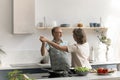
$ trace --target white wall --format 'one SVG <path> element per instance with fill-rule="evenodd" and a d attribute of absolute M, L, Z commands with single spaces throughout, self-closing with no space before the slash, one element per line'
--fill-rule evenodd
<path fill-rule="evenodd" d="M 91 0 L 93 1 L 87 0 L 36 0 L 37 7 L 36 12 L 36 18 L 37 22 L 42 21 L 43 21 L 43 17 L 45 16 L 47 20 L 48 26 L 51 22 L 52 21 L 56 20 L 58 24 L 67 23 L 72 24 L 70 25 L 75 25 L 75 24 L 80 22 L 81 21 L 86 25 L 84 26 L 88 26 L 89 24 L 89 22 L 94 22 L 94 21 L 98 22 L 100 21 L 100 17 L 102 17 L 105 23 L 106 18 L 110 15 L 108 15 L 109 13 L 109 9 L 111 1 L 112 0 Z"/>
<path fill-rule="evenodd" d="M 13 7 L 12 9 L 13 5 L 12 6 L 13 1 L 12 3 L 13 0 L 0 0 L 0 7 L 1 5 L 0 10 L 0 45 L 2 45 L 2 48 L 6 51 L 7 55 L 4 57 L 3 58 L 4 64 L 7 63 L 5 64 L 10 63 L 25 63 L 30 62 L 28 63 L 32 62 L 30 63 L 34 62 L 38 62 L 40 59 L 39 46 L 40 48 L 39 35 L 41 33 L 36 34 L 38 32 L 36 31 L 35 30 L 35 34 L 30 35 L 13 35 L 12 32 L 13 27 L 12 22 L 13 24 L 12 19 L 13 19 L 12 17 L 13 13 L 12 15 Z"/>
<path fill-rule="evenodd" d="M 116 38 L 115 33 L 119 36 L 119 34 L 120 32 L 117 31 L 120 24 L 119 25 L 120 18 L 117 18 L 120 16 L 118 13 L 120 13 L 119 9 L 116 10 L 117 14 L 116 12 L 115 14 L 115 7 L 112 8 L 112 3 L 110 2 L 117 1 L 120 3 L 119 0 L 77 0 L 36 0 L 36 26 L 39 22 L 43 22 L 43 17 L 45 16 L 47 20 L 47 24 L 51 24 L 51 20 L 52 21 L 56 20 L 58 25 L 64 23 L 70 23 L 73 27 L 76 23 L 81 22 L 83 22 L 85 26 L 89 26 L 89 22 L 93 22 L 95 21 L 99 22 L 100 17 L 102 17 L 103 26 L 110 27 L 110 32 L 109 31 L 110 35 L 109 36 L 113 39 L 113 43 L 115 43 L 117 39 L 119 42 L 120 40 L 120 36 Z M 12 32 L 12 26 L 13 28 L 12 21 L 12 6 L 13 8 L 12 2 L 14 0 L 0 0 L 0 45 L 2 45 L 7 54 L 3 59 L 4 64 L 19 63 L 27 63 L 38 62 L 42 59 L 41 58 L 39 50 L 41 44 L 39 41 L 39 35 L 44 35 L 52 39 L 50 34 L 49 36 L 49 32 L 51 31 L 41 30 L 34 30 L 34 34 L 30 35 L 13 35 Z M 96 36 L 97 35 L 93 36 L 94 32 L 88 31 L 88 40 L 90 43 L 90 45 L 95 44 Z M 67 30 L 65 31 L 64 32 L 64 39 L 69 41 L 72 42 L 73 42 L 71 31 Z M 119 53 L 119 49 L 117 48 L 115 53 Z M 114 31 L 111 32 L 111 30 L 113 30 L 114 27 Z M 113 47 L 116 46 L 114 44 Z M 119 47 L 119 45 L 117 45 L 117 46 Z M 120 42 L 119 43 L 117 42 L 119 44 L 120 44 Z M 114 22 L 114 26 L 113 24 Z"/>
<path fill-rule="evenodd" d="M 43 22 L 43 18 L 45 17 L 48 26 L 52 24 L 52 21 L 56 21 L 58 25 L 65 23 L 67 23 L 71 25 L 72 26 L 76 26 L 77 23 L 81 22 L 85 25 L 83 26 L 89 26 L 89 23 L 92 22 L 100 22 L 100 16 L 102 20 L 101 22 L 102 26 L 108 27 L 109 28 L 107 33 L 108 37 L 112 39 L 111 47 L 109 48 L 113 49 L 110 51 L 114 53 L 108 55 L 112 55 L 116 56 L 114 58 L 115 60 L 119 59 L 120 54 L 119 56 L 120 49 L 119 51 L 120 39 L 119 35 L 120 33 L 119 29 L 120 23 L 119 24 L 120 18 L 120 5 L 119 7 L 120 1 L 118 0 L 84 0 L 36 0 L 36 25 L 40 24 L 39 23 L 39 22 Z M 95 32 L 88 31 L 87 30 L 88 40 L 90 43 L 90 45 L 96 45 L 96 36 L 97 36 Z M 73 40 L 66 37 L 64 38 L 67 38 L 69 40 Z M 66 36 L 68 35 L 66 34 L 65 34 Z M 68 33 L 70 34 L 69 31 Z M 114 57 L 109 57 L 112 58 Z"/>

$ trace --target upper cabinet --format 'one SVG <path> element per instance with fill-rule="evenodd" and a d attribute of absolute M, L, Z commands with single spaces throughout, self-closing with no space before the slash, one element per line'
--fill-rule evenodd
<path fill-rule="evenodd" d="M 13 33 L 16 34 L 29 34 L 33 33 L 33 31 L 35 24 L 35 0 L 14 0 L 13 3 Z"/>

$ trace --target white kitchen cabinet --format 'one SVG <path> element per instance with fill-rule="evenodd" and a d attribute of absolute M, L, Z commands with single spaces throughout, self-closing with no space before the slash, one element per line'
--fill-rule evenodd
<path fill-rule="evenodd" d="M 33 31 L 35 24 L 35 0 L 14 0 L 13 3 L 13 34 L 28 34 L 33 33 Z"/>

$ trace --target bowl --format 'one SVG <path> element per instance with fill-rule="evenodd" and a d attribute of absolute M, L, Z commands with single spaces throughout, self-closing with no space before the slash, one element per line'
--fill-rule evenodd
<path fill-rule="evenodd" d="M 84 72 L 76 71 L 76 75 L 77 74 L 80 76 L 85 76 L 90 72 L 88 71 Z"/>
<path fill-rule="evenodd" d="M 71 68 L 70 71 L 71 74 L 76 74 L 76 72 L 74 68 Z"/>
<path fill-rule="evenodd" d="M 75 67 L 75 73 L 79 75 L 80 76 L 85 76 L 89 73 L 90 69 L 86 67 Z"/>
<path fill-rule="evenodd" d="M 64 27 L 70 27 L 70 24 L 62 24 L 59 26 Z"/>

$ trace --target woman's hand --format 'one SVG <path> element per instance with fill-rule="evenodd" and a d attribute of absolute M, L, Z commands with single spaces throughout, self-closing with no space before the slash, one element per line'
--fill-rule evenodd
<path fill-rule="evenodd" d="M 47 42 L 48 39 L 43 36 L 40 36 L 39 40 L 42 42 Z"/>

